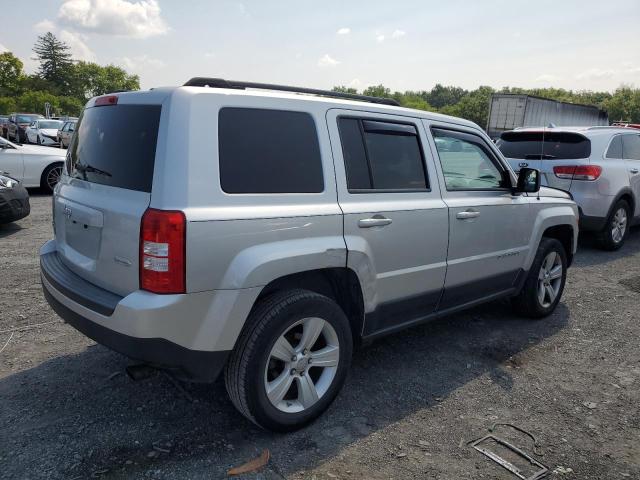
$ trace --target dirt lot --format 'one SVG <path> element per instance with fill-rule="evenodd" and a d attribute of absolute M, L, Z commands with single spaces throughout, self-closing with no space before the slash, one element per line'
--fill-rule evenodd
<path fill-rule="evenodd" d="M 290 435 L 274 435 L 257 429 L 234 410 L 220 381 L 213 385 L 179 384 L 160 374 L 136 383 L 121 373 L 129 360 L 94 343 L 61 322 L 42 299 L 36 250 L 51 236 L 50 197 L 33 195 L 31 217 L 0 229 L 0 424 L 0 477 L 10 479 L 104 478 L 203 479 L 225 478 L 227 469 L 248 460 L 268 447 L 272 457 L 267 469 L 245 478 L 358 479 L 362 478 L 511 479 L 517 478 L 465 444 L 481 436 L 496 422 L 513 423 L 538 437 L 540 462 L 555 470 L 555 478 L 596 479 L 640 478 L 640 231 L 636 230 L 620 253 L 599 252 L 585 239 L 571 271 L 562 304 L 553 316 L 537 323 L 513 317 L 506 302 L 498 302 L 392 336 L 357 352 L 344 390 L 325 416 L 308 428 Z M 533 441 L 508 427 L 497 427 L 495 433 L 533 454 Z"/>

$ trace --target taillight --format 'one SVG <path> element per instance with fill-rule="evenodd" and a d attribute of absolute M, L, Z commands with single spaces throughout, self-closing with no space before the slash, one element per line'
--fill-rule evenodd
<path fill-rule="evenodd" d="M 559 178 L 574 180 L 593 181 L 599 178 L 602 172 L 602 167 L 595 165 L 578 165 L 576 166 L 557 166 L 553 167 L 554 174 Z"/>
<path fill-rule="evenodd" d="M 105 96 L 102 96 L 97 98 L 94 103 L 94 106 L 98 106 L 117 105 L 118 101 L 118 96 L 116 95 L 109 95 Z"/>
<path fill-rule="evenodd" d="M 141 223 L 140 246 L 140 263 L 139 268 L 140 288 L 154 293 L 167 294 L 185 293 L 185 287 L 186 255 L 185 251 L 186 241 L 186 219 L 184 213 L 180 211 L 167 211 L 148 208 L 143 216 Z"/>

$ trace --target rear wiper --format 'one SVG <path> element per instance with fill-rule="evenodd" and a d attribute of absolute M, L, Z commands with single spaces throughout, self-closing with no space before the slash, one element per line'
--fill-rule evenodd
<path fill-rule="evenodd" d="M 86 179 L 86 173 L 93 173 L 109 177 L 112 177 L 112 174 L 106 171 L 100 169 L 89 164 L 85 165 L 81 164 L 76 164 L 75 169 L 83 173 L 85 177 L 85 181 Z"/>
<path fill-rule="evenodd" d="M 553 159 L 557 158 L 556 156 L 547 154 L 526 154 L 524 158 L 527 159 Z"/>

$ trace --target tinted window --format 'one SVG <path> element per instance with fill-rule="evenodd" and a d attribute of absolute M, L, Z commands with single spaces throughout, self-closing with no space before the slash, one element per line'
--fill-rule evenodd
<path fill-rule="evenodd" d="M 321 160 L 316 128 L 313 118 L 308 113 L 260 109 L 222 108 L 219 114 L 219 163 L 221 187 L 226 193 L 317 193 L 323 191 L 324 186 Z"/>
<path fill-rule="evenodd" d="M 424 190 L 428 188 L 421 149 L 416 129 L 413 125 L 346 118 L 341 118 L 339 122 L 339 126 L 347 174 L 348 186 L 350 190 Z"/>
<path fill-rule="evenodd" d="M 606 153 L 606 158 L 610 158 L 619 159 L 623 158 L 623 154 L 622 137 L 621 135 L 617 135 L 612 140 Z"/>
<path fill-rule="evenodd" d="M 372 189 L 370 174 L 359 120 L 350 118 L 341 118 L 339 121 L 339 127 L 348 185 L 348 190 L 368 189 Z"/>
<path fill-rule="evenodd" d="M 472 190 L 499 189 L 504 187 L 503 172 L 492 162 L 491 155 L 483 144 L 481 139 L 469 134 L 461 134 L 447 130 L 433 129 L 434 139 L 442 167 L 447 190 Z"/>
<path fill-rule="evenodd" d="M 503 133 L 497 143 L 498 146 L 506 158 L 521 159 L 577 159 L 588 158 L 591 153 L 591 144 L 587 138 L 579 134 L 571 132 L 520 132 L 514 131 Z"/>
<path fill-rule="evenodd" d="M 623 158 L 628 159 L 640 160 L 640 135 L 623 135 Z"/>
<path fill-rule="evenodd" d="M 157 139 L 161 110 L 161 106 L 141 105 L 116 105 L 86 108 L 77 123 L 77 133 L 70 144 L 68 170 L 71 176 L 95 183 L 128 189 L 151 192 Z"/>

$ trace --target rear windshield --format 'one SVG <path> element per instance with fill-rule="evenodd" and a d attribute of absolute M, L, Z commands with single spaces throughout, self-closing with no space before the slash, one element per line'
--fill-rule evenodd
<path fill-rule="evenodd" d="M 17 123 L 31 123 L 39 118 L 41 118 L 37 115 L 18 115 L 16 121 L 17 119 Z"/>
<path fill-rule="evenodd" d="M 161 109 L 159 105 L 117 105 L 86 108 L 76 124 L 76 131 L 69 149 L 67 170 L 70 176 L 94 183 L 138 191 L 151 192 L 156 147 Z"/>
<path fill-rule="evenodd" d="M 516 159 L 579 159 L 588 158 L 591 153 L 591 145 L 590 140 L 579 134 L 571 132 L 504 132 L 496 143 L 505 157 Z"/>

